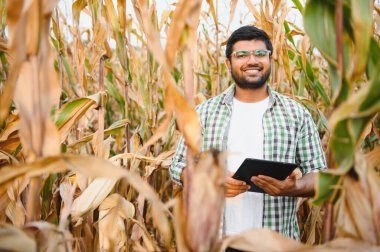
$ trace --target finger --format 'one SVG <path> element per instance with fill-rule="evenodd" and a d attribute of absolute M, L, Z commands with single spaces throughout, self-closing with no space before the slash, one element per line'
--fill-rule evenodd
<path fill-rule="evenodd" d="M 270 183 L 266 182 L 266 181 L 256 177 L 256 178 L 253 179 L 253 183 L 262 189 L 269 194 L 274 195 L 274 194 L 278 193 L 278 186 L 276 186 Z"/>
<path fill-rule="evenodd" d="M 299 173 L 296 169 L 294 170 L 293 171 L 287 178 L 292 179 L 296 179 Z"/>
<path fill-rule="evenodd" d="M 243 190 L 229 189 L 230 190 L 226 190 L 226 197 L 233 197 L 239 194 L 246 192 L 248 190 Z"/>
<path fill-rule="evenodd" d="M 243 184 L 244 185 L 239 185 L 226 183 L 225 186 L 227 189 L 232 188 L 230 189 L 241 190 L 247 190 L 248 187 L 249 189 L 249 185 Z"/>
<path fill-rule="evenodd" d="M 266 182 L 267 183 L 274 185 L 278 185 L 281 184 L 281 181 L 268 176 L 263 175 L 259 175 L 258 178 L 259 179 Z"/>
<path fill-rule="evenodd" d="M 226 192 L 240 192 L 238 193 L 244 192 L 250 189 L 250 186 L 246 185 L 248 186 L 241 187 L 235 188 L 237 187 L 226 187 Z"/>
<path fill-rule="evenodd" d="M 278 196 L 280 195 L 278 189 L 270 185 L 256 185 L 260 188 L 266 193 L 272 196 Z"/>
<path fill-rule="evenodd" d="M 245 185 L 247 184 L 243 181 L 234 179 L 230 177 L 226 178 L 226 183 L 227 183 L 231 185 Z"/>

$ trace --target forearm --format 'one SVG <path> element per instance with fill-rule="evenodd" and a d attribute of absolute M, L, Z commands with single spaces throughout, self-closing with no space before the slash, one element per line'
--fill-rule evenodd
<path fill-rule="evenodd" d="M 290 196 L 299 197 L 313 197 L 315 194 L 315 186 L 317 174 L 318 173 L 312 172 L 305 175 L 300 179 L 296 180 L 296 184 L 295 189 L 291 194 Z"/>

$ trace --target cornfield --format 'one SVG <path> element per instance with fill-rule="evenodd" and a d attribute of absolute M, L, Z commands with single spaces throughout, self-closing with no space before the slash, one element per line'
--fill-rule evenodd
<path fill-rule="evenodd" d="M 176 0 L 158 16 L 156 7 L 162 1 L 136 0 L 73 0 L 70 4 L 72 17 L 68 18 L 55 0 L 0 0 L 0 250 L 13 251 L 223 251 L 227 246 L 248 251 L 334 251 L 341 249 L 376 251 L 380 250 L 380 145 L 380 83 L 379 6 L 372 0 L 298 1 L 262 0 L 258 3 L 248 0 L 230 0 L 228 25 L 221 24 L 218 9 L 223 8 L 221 1 Z M 310 111 L 316 123 L 328 161 L 328 171 L 318 174 L 317 193 L 313 199 L 300 199 L 298 213 L 302 242 L 294 241 L 273 231 L 259 229 L 229 237 L 219 237 L 219 214 L 222 210 L 224 193 L 222 186 L 225 154 L 211 151 L 200 153 L 201 128 L 194 107 L 203 101 L 220 93 L 232 83 L 230 73 L 225 64 L 224 45 L 231 31 L 230 23 L 239 19 L 236 8 L 242 4 L 255 25 L 268 33 L 274 46 L 270 84 L 273 89 L 295 99 Z M 189 149 L 188 167 L 192 167 L 191 184 L 182 189 L 171 182 L 168 171 L 177 142 L 182 134 Z M 303 28 L 296 25 L 288 16 L 290 10 L 296 11 L 303 20 Z M 80 26 L 83 16 L 92 21 L 88 28 Z"/>

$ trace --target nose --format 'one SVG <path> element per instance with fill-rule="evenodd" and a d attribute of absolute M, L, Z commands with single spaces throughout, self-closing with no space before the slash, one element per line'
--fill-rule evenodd
<path fill-rule="evenodd" d="M 259 58 L 254 55 L 255 54 L 250 54 L 246 62 L 247 64 L 251 64 L 256 63 L 260 60 L 257 59 Z"/>

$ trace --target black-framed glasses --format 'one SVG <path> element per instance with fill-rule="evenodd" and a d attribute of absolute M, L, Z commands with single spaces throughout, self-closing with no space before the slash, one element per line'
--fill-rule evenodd
<path fill-rule="evenodd" d="M 244 60 L 249 58 L 251 56 L 249 55 L 254 55 L 255 57 L 262 58 L 268 55 L 271 55 L 271 51 L 269 50 L 260 49 L 258 50 L 251 51 L 245 50 L 241 50 L 233 52 L 232 53 L 231 55 L 238 59 L 240 59 Z"/>

